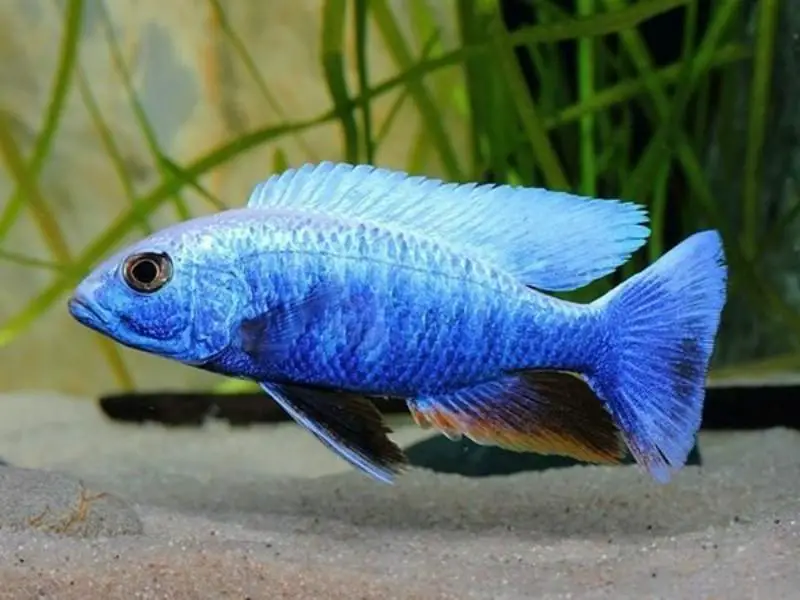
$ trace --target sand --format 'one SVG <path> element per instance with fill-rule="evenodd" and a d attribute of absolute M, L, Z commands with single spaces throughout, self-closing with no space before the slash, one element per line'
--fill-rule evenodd
<path fill-rule="evenodd" d="M 357 474 L 297 427 L 286 425 L 234 429 L 218 424 L 201 429 L 169 430 L 156 426 L 123 426 L 106 421 L 92 403 L 53 394 L 0 395 L 0 456 L 15 466 L 56 471 L 125 500 L 141 521 L 142 534 L 78 537 L 31 531 L 0 531 L 0 598 L 80 599 L 187 598 L 217 599 L 326 598 L 480 598 L 499 599 L 536 598 L 725 598 L 796 598 L 800 584 L 800 433 L 786 430 L 732 434 L 702 434 L 703 468 L 686 468 L 668 486 L 657 486 L 634 467 L 609 468 L 589 467 L 486 479 L 471 479 L 414 471 L 389 487 Z M 401 425 L 395 438 L 406 444 L 424 435 L 418 429 Z"/>

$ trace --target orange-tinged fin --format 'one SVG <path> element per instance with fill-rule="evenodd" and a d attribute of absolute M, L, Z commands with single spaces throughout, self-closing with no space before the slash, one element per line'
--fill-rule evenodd
<path fill-rule="evenodd" d="M 457 424 L 445 414 L 434 411 L 430 411 L 427 413 L 419 411 L 413 404 L 409 404 L 409 410 L 411 415 L 416 424 L 422 429 L 429 429 L 434 428 L 451 440 L 455 441 L 461 439 L 462 435 L 457 428 Z"/>
<path fill-rule="evenodd" d="M 622 436 L 600 400 L 583 379 L 571 373 L 559 371 L 528 371 L 483 384 L 447 395 L 421 398 L 409 402 L 415 421 L 423 426 L 436 428 L 449 437 L 463 434 L 479 444 L 496 446 L 514 451 L 564 455 L 586 462 L 597 463 L 618 463 L 624 458 L 626 449 Z"/>

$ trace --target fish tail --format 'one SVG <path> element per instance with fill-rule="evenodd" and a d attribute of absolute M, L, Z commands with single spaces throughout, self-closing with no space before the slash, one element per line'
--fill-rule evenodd
<path fill-rule="evenodd" d="M 630 278 L 594 303 L 602 313 L 608 336 L 606 350 L 598 357 L 596 369 L 587 374 L 587 381 L 611 414 L 634 458 L 659 482 L 668 482 L 671 472 L 684 466 L 701 423 L 707 372 L 726 297 L 727 271 L 721 237 L 716 231 L 710 230 L 693 234 L 644 270 Z"/>

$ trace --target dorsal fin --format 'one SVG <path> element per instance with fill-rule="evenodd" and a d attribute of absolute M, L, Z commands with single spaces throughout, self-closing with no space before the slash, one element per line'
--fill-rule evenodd
<path fill-rule="evenodd" d="M 324 212 L 411 230 L 469 250 L 495 266 L 510 273 L 526 285 L 549 291 L 564 291 L 578 288 L 612 272 L 644 244 L 649 234 L 647 214 L 643 206 L 616 200 L 596 199 L 538 188 L 472 183 L 453 183 L 390 169 L 328 161 L 287 170 L 257 184 L 252 191 L 247 206 L 251 208 L 288 208 Z"/>

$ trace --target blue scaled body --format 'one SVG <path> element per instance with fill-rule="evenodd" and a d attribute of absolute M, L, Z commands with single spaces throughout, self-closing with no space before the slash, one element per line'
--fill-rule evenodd
<path fill-rule="evenodd" d="M 338 388 L 370 394 L 407 397 L 448 392 L 534 365 L 581 369 L 589 365 L 601 341 L 597 311 L 591 307 L 568 304 L 531 290 L 489 264 L 463 255 L 448 246 L 380 226 L 369 227 L 341 218 L 319 217 L 298 212 L 234 210 L 208 222 L 211 227 L 224 227 L 237 239 L 248 239 L 247 247 L 257 249 L 254 255 L 232 248 L 229 256 L 220 256 L 220 264 L 236 265 L 249 290 L 248 299 L 236 313 L 234 328 L 241 319 L 243 334 L 209 362 L 218 371 L 259 380 Z M 214 322 L 202 325 L 213 330 Z M 570 343 L 576 336 L 582 343 Z"/>
<path fill-rule="evenodd" d="M 560 453 L 595 462 L 618 462 L 626 449 L 660 482 L 684 464 L 700 424 L 706 373 L 725 298 L 726 271 L 720 237 L 713 230 L 696 234 L 592 304 L 575 304 L 546 293 L 578 288 L 613 271 L 647 240 L 646 214 L 638 205 L 529 188 L 451 183 L 363 165 L 324 163 L 292 169 L 256 185 L 246 206 L 174 225 L 128 247 L 96 268 L 77 288 L 69 307 L 77 320 L 125 345 L 218 373 L 257 381 L 291 416 L 340 456 L 376 478 L 389 482 L 404 463 L 403 452 L 392 443 L 373 400 L 387 396 L 405 398 L 416 421 L 454 438 L 465 434 L 476 441 L 517 450 Z"/>

